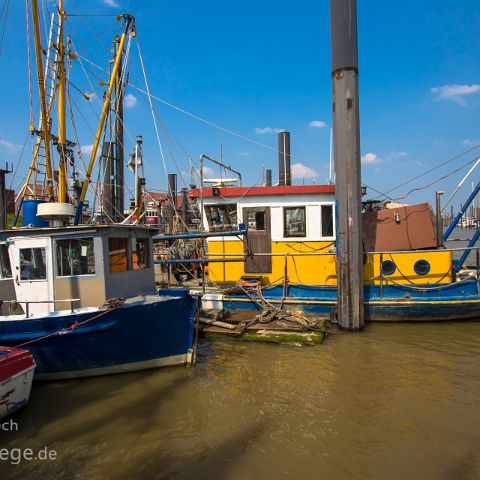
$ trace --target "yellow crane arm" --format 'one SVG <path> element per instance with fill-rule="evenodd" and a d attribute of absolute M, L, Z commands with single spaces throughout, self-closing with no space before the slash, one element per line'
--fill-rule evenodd
<path fill-rule="evenodd" d="M 122 34 L 119 45 L 117 54 L 110 78 L 108 88 L 98 126 L 91 154 L 84 181 L 83 182 L 82 189 L 77 208 L 74 224 L 76 225 L 80 222 L 83 206 L 95 161 L 96 156 L 106 116 L 108 112 L 110 105 L 112 91 L 114 86 L 118 69 L 119 69 L 122 57 L 125 41 L 131 25 L 133 24 L 133 17 L 129 15 L 123 15 L 126 21 L 125 30 Z"/>

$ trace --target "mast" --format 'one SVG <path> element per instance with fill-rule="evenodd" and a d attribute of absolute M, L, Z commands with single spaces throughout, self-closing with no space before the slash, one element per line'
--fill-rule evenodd
<path fill-rule="evenodd" d="M 34 28 L 34 37 L 37 77 L 40 101 L 41 116 L 42 130 L 41 134 L 43 138 L 45 151 L 45 160 L 47 176 L 47 186 L 49 195 L 52 200 L 54 199 L 53 178 L 51 157 L 50 144 L 50 133 L 49 116 L 47 110 L 45 90 L 45 83 L 43 71 L 43 54 L 41 42 L 40 26 L 39 17 L 38 4 L 37 0 L 32 0 L 31 4 L 32 16 L 32 21 Z M 32 124 L 31 128 L 34 128 Z"/>
<path fill-rule="evenodd" d="M 120 65 L 125 41 L 131 27 L 133 30 L 134 18 L 130 15 L 124 15 L 125 23 L 125 29 L 121 36 L 118 50 L 110 77 L 108 89 L 105 98 L 91 154 L 84 181 L 83 182 L 82 189 L 79 200 L 74 223 L 76 226 L 80 221 L 84 202 L 94 166 L 99 144 L 101 139 L 101 135 L 104 125 L 105 119 L 110 107 L 111 98 L 112 92 Z"/>
<path fill-rule="evenodd" d="M 334 152 L 335 173 L 336 183 L 335 187 L 337 215 L 337 249 L 336 253 L 337 269 L 337 305 L 338 325 L 342 328 L 355 331 L 364 328 L 363 279 L 363 259 L 361 203 L 361 176 L 359 118 L 357 25 L 356 8 L 356 0 L 330 0 L 332 68 Z"/>
<path fill-rule="evenodd" d="M 63 9 L 63 0 L 58 0 L 59 30 L 57 50 L 58 54 L 58 98 L 57 102 L 58 124 L 58 133 L 57 148 L 59 156 L 58 189 L 57 187 L 58 203 L 67 203 L 67 182 L 66 159 L 67 140 L 66 139 L 66 81 L 65 58 L 64 35 L 64 23 L 65 13 Z"/>
<path fill-rule="evenodd" d="M 123 109 L 123 96 L 122 73 L 121 69 L 119 69 L 115 78 L 114 95 L 115 100 L 114 104 L 115 122 L 115 168 L 114 177 L 115 181 L 114 194 L 114 218 L 118 221 L 122 221 L 124 214 L 124 144 Z M 118 36 L 114 38 L 114 49 L 115 55 L 122 54 L 124 50 L 120 51 L 120 40 Z"/>

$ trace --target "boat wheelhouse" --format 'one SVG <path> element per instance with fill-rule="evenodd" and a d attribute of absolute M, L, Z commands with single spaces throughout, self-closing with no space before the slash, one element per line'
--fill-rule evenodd
<path fill-rule="evenodd" d="M 0 295 L 4 300 L 2 313 L 7 314 L 9 297 L 23 308 L 27 317 L 66 309 L 102 306 L 108 299 L 119 297 L 155 294 L 153 266 L 151 258 L 151 230 L 143 226 L 109 225 L 83 225 L 65 227 L 21 229 L 0 232 L 0 243 L 2 267 L 2 278 L 0 282 Z"/>
<path fill-rule="evenodd" d="M 203 223 L 205 230 L 210 232 L 236 230 L 239 224 L 244 224 L 249 231 L 245 240 L 224 236 L 208 238 L 208 259 L 225 259 L 226 263 L 210 263 L 209 268 L 209 279 L 218 284 L 234 284 L 241 279 L 257 278 L 262 285 L 275 284 L 287 277 L 289 282 L 308 286 L 321 285 L 337 285 L 335 248 L 336 226 L 334 185 L 307 185 L 303 186 L 282 186 L 205 188 L 203 192 Z M 436 248 L 436 239 L 430 209 L 425 206 L 407 214 L 406 206 L 399 206 L 395 209 L 390 209 L 387 220 L 375 218 L 367 236 L 382 234 L 381 230 L 386 221 L 394 226 L 393 237 L 408 236 L 408 232 L 421 222 L 431 236 L 414 245 L 415 249 L 380 251 L 377 247 L 384 245 L 363 239 L 366 245 L 372 245 L 372 251 L 365 254 L 364 269 L 364 282 L 368 285 L 381 285 L 383 275 L 392 283 L 405 284 L 446 284 L 453 281 L 452 252 Z M 227 262 L 233 258 L 245 258 L 245 262 Z M 389 218 L 398 216 L 398 221 L 390 222 Z M 198 192 L 193 192 L 193 196 L 199 196 Z"/>

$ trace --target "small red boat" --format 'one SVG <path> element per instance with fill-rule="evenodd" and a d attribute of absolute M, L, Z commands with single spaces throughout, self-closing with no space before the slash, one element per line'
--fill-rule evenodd
<path fill-rule="evenodd" d="M 33 377 L 34 370 L 36 365 L 33 356 L 29 351 L 12 347 L 4 347 L 0 346 L 0 420 L 27 403 L 30 393 Z"/>

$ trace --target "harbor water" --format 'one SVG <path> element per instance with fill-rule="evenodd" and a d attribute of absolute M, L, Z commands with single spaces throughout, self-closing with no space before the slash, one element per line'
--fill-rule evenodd
<path fill-rule="evenodd" d="M 217 479 L 289 478 L 300 479 L 480 479 L 480 320 L 459 323 L 393 324 L 371 324 L 360 334 L 333 332 L 322 345 L 305 347 L 244 342 L 230 339 L 201 339 L 198 362 L 195 368 L 170 368 L 90 379 L 34 385 L 29 405 L 14 416 L 18 430 L 0 432 L 0 447 L 9 450 L 31 448 L 35 452 L 45 447 L 56 453 L 56 460 L 0 461 L 1 479 L 119 479 L 142 478 Z"/>

